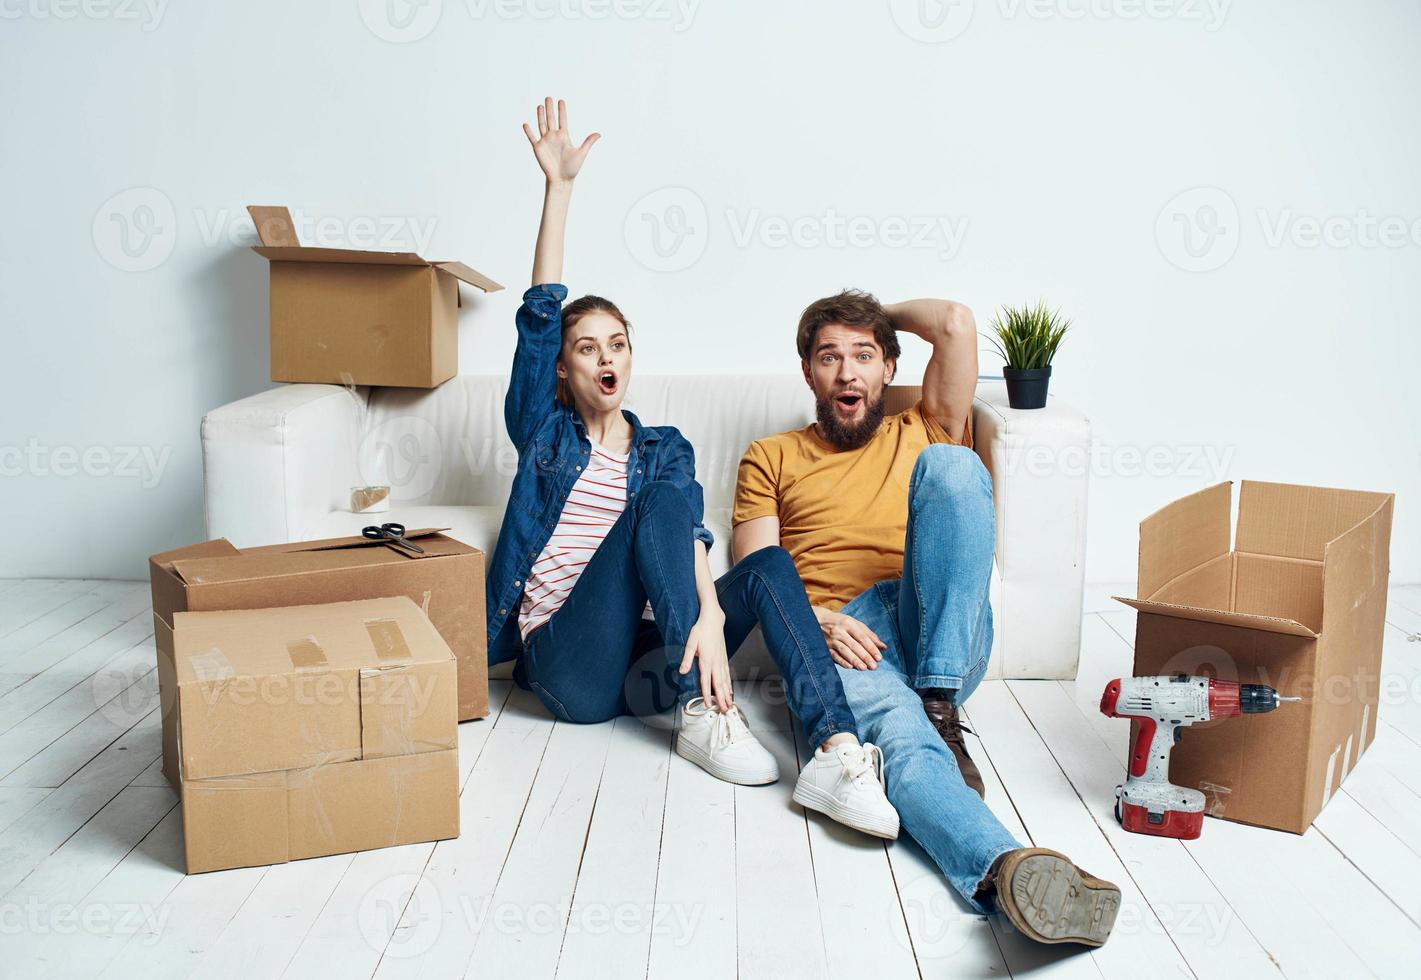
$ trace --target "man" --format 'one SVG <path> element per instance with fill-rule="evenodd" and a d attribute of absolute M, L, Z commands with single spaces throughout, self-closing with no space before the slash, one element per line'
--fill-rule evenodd
<path fill-rule="evenodd" d="M 811 303 L 800 319 L 797 340 L 804 378 L 816 397 L 816 424 L 753 442 L 739 465 L 732 545 L 737 558 L 776 544 L 788 550 L 803 581 L 864 737 L 885 750 L 888 795 L 907 829 L 971 905 L 984 914 L 1000 910 L 1025 934 L 1040 942 L 1102 945 L 1113 925 L 1120 899 L 1118 887 L 1084 873 L 1057 851 L 1022 846 L 983 804 L 981 774 L 968 756 L 956 710 L 984 676 L 993 636 L 988 590 L 995 540 L 990 478 L 972 449 L 971 412 L 977 374 L 976 329 L 970 309 L 948 300 L 917 300 L 883 307 L 868 293 L 848 291 Z M 899 358 L 898 330 L 918 335 L 933 346 L 918 405 L 885 418 L 884 395 Z"/>

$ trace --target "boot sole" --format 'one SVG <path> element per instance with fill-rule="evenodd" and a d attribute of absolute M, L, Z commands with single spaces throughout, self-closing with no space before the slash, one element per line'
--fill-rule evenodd
<path fill-rule="evenodd" d="M 724 781 L 739 785 L 766 785 L 776 782 L 779 777 L 778 767 L 772 770 L 737 769 L 714 760 L 694 744 L 677 735 L 675 750 L 677 754 L 698 766 L 713 776 Z"/>
<path fill-rule="evenodd" d="M 1008 893 L 1001 902 L 1002 910 L 1017 929 L 1041 943 L 1077 943 L 1098 948 L 1105 943 L 1114 924 L 1120 904 L 1120 891 L 1113 884 L 1081 873 L 1068 858 L 1055 852 L 1036 852 L 1003 869 L 1003 876 L 1010 875 Z"/>
<path fill-rule="evenodd" d="M 811 786 L 797 785 L 792 795 L 793 800 L 806 808 L 819 812 L 835 821 L 869 835 L 895 841 L 899 835 L 900 825 L 896 816 L 891 820 L 846 807 L 830 794 Z"/>

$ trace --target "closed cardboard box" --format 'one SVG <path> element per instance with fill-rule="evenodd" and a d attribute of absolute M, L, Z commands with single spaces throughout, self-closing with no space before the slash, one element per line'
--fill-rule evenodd
<path fill-rule="evenodd" d="M 489 713 L 483 552 L 437 531 L 426 529 L 407 533 L 424 551 L 418 554 L 388 542 L 352 537 L 239 549 L 223 538 L 151 556 L 150 569 L 162 714 L 165 775 L 176 785 L 178 779 L 172 634 L 175 614 L 184 611 L 241 610 L 326 603 L 402 595 L 417 603 L 455 655 L 457 668 L 457 712 L 459 721 L 485 717 Z"/>
<path fill-rule="evenodd" d="M 1180 500 L 1151 515 L 1140 526 L 1139 597 L 1119 599 L 1138 610 L 1134 670 L 1136 675 L 1202 674 L 1247 683 L 1264 683 L 1305 701 L 1280 705 L 1275 711 L 1189 727 L 1170 757 L 1171 781 L 1205 792 L 1207 813 L 1233 821 L 1301 833 L 1305 831 L 1374 738 L 1376 731 L 1393 498 L 1390 494 L 1244 481 L 1240 489 L 1236 532 L 1230 543 L 1231 484 L 1223 483 Z"/>
<path fill-rule="evenodd" d="M 272 381 L 434 388 L 458 373 L 457 317 L 460 281 L 490 293 L 503 287 L 461 262 L 431 261 L 409 252 L 383 252 L 301 246 L 289 211 L 283 207 L 253 206 L 249 209 L 262 244 L 253 249 L 270 261 L 270 341 Z"/>
<path fill-rule="evenodd" d="M 413 601 L 402 596 L 340 603 L 253 610 L 174 613 L 172 626 L 170 671 L 188 873 L 276 863 L 310 857 L 458 836 L 458 782 L 455 660 L 447 645 Z"/>

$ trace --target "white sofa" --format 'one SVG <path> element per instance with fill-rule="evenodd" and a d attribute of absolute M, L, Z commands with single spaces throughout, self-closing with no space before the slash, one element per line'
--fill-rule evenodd
<path fill-rule="evenodd" d="M 516 454 L 503 429 L 504 377 L 460 376 L 433 390 L 297 384 L 279 387 L 216 409 L 202 420 L 207 532 L 242 546 L 356 534 L 367 524 L 395 520 L 409 527 L 440 527 L 491 555 L 515 470 Z M 980 385 L 973 418 L 977 450 L 992 474 L 998 521 L 997 565 L 992 583 L 997 632 L 989 676 L 1020 678 L 1075 678 L 1079 647 L 1089 450 L 1089 423 L 1079 412 L 1053 399 L 1044 410 L 1010 410 L 1001 381 Z M 738 461 L 751 440 L 813 421 L 813 399 L 799 376 L 771 376 L 636 376 L 626 403 L 647 424 L 675 424 L 694 445 L 706 502 L 705 524 L 717 540 L 710 561 L 716 575 L 728 568 L 729 518 Z M 349 512 L 350 488 L 370 483 L 392 486 L 392 509 L 385 515 L 359 515 Z M 733 661 L 738 676 L 758 676 L 771 668 L 757 632 Z M 911 388 L 892 392 L 900 400 L 913 397 Z"/>

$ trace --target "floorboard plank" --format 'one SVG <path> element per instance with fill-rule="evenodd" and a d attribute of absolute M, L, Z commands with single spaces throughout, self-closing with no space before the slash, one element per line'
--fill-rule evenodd
<path fill-rule="evenodd" d="M 253 867 L 181 876 L 161 904 L 166 916 L 155 916 L 156 927 L 142 929 L 128 939 L 100 976 L 116 978 L 142 977 L 148 980 L 187 978 L 191 975 L 270 869 L 266 867 Z M 232 977 L 241 976 L 242 963 L 231 963 Z M 176 868 L 184 867 L 180 850 Z"/>
<path fill-rule="evenodd" d="M 678 977 L 687 980 L 717 980 L 737 975 L 737 892 L 736 793 L 733 785 L 711 777 L 695 765 L 673 754 L 668 760 L 663 839 L 660 846 L 656 883 L 656 902 L 681 917 L 679 922 L 693 921 L 693 926 L 653 932 L 648 953 L 647 978 Z M 736 687 L 739 701 L 749 684 Z"/>
<path fill-rule="evenodd" d="M 11 889 L 112 799 L 160 754 L 158 713 L 154 711 L 88 763 L 62 786 L 50 793 L 38 804 L 20 817 L 0 838 L 0 894 Z"/>
<path fill-rule="evenodd" d="M 145 602 L 144 608 L 115 627 L 51 663 L 46 663 L 51 657 L 42 653 L 38 656 L 17 658 L 10 664 L 11 672 L 0 671 L 0 732 L 8 730 L 72 687 L 87 680 L 121 654 L 152 636 L 152 619 Z M 108 614 L 107 610 L 90 619 L 95 621 Z"/>
<path fill-rule="evenodd" d="M 356 853 L 284 970 L 284 975 L 301 978 L 327 973 L 333 976 L 372 976 L 404 904 L 396 893 L 401 882 L 411 885 L 419 880 L 434 848 L 434 843 L 419 843 Z M 490 716 L 459 725 L 459 757 L 461 792 L 480 758 L 510 696 L 511 682 L 496 679 L 490 683 Z"/>
<path fill-rule="evenodd" d="M 107 667 L 74 684 L 29 716 L 25 721 L 0 735 L 0 777 L 7 778 L 30 760 L 97 713 L 104 712 L 106 706 L 117 715 L 126 714 L 125 709 L 146 700 L 146 695 L 131 703 L 124 699 L 127 692 L 144 693 L 143 679 L 153 673 L 157 657 L 150 639 L 134 644 L 113 660 Z"/>
<path fill-rule="evenodd" d="M 797 769 L 790 716 L 778 684 L 754 684 L 737 689 L 737 705 L 748 713 L 754 733 L 779 763 L 781 780 L 769 786 L 735 787 L 737 946 L 739 975 L 745 977 L 805 978 L 819 980 L 829 974 L 815 883 L 815 875 L 804 813 L 790 798 Z"/>
<path fill-rule="evenodd" d="M 92 905 L 88 920 L 73 918 L 85 897 L 176 804 L 176 795 L 169 789 L 129 788 L 120 791 L 115 797 L 0 900 L 0 907 L 26 910 L 25 930 L 6 944 L 5 957 L 10 964 L 43 957 L 43 947 L 68 941 L 75 933 L 117 927 L 124 910 L 111 909 L 112 915 L 97 914 L 102 910 Z"/>
<path fill-rule="evenodd" d="M 66 580 L 34 594 L 11 599 L 0 603 L 0 656 L 8 656 L 12 651 L 27 649 L 102 607 L 102 600 L 95 601 L 91 591 L 98 583 L 87 580 Z"/>
<path fill-rule="evenodd" d="M 663 846 L 677 847 L 676 828 L 665 834 L 663 820 L 666 807 L 667 774 L 672 761 L 670 715 L 646 721 L 628 716 L 617 719 L 612 734 L 556 970 L 561 980 L 616 980 L 647 975 L 650 944 L 654 931 L 668 931 L 672 942 L 687 942 L 697 925 L 693 908 L 667 906 L 657 898 L 657 861 Z"/>
<path fill-rule="evenodd" d="M 1314 822 L 1314 827 L 1415 925 L 1421 926 L 1421 857 L 1387 826 L 1378 820 L 1347 793 L 1343 792 L 1334 795 Z"/>
<path fill-rule="evenodd" d="M 232 977 L 272 978 L 280 976 L 353 859 L 353 855 L 349 853 L 318 857 L 271 866 L 255 885 L 241 906 L 215 937 L 199 962 L 195 964 L 190 976 L 196 978 Z"/>
<path fill-rule="evenodd" d="M 958 928 L 968 934 L 979 924 L 976 936 L 966 935 L 953 953 L 957 966 L 984 970 L 989 976 L 1006 974 L 988 924 L 978 915 L 974 924 L 957 916 L 938 916 L 945 882 L 933 865 L 904 860 L 898 866 L 908 875 L 897 880 L 888 853 L 907 847 L 921 851 L 907 842 L 885 846 L 885 842 L 834 822 L 820 813 L 806 811 L 817 898 L 830 977 L 850 979 L 863 977 L 910 978 L 919 976 L 914 940 Z M 780 785 L 792 792 L 798 770 L 815 752 L 797 725 L 794 733 L 798 767 L 782 774 Z M 918 929 L 914 939 L 909 939 L 909 921 Z"/>
<path fill-rule="evenodd" d="M 1302 836 L 1262 830 L 1220 820 L 1210 820 L 1200 838 L 1185 845 L 1287 976 L 1411 976 L 1421 951 L 1421 932 L 1314 827 Z"/>
<path fill-rule="evenodd" d="M 468 966 L 506 858 L 520 824 L 554 726 L 551 717 L 531 693 L 514 689 L 460 797 L 460 838 L 437 843 L 418 878 L 395 876 L 366 893 L 359 915 L 369 923 L 363 928 L 377 941 L 382 934 L 389 933 L 375 974 L 381 977 L 460 976 Z"/>
<path fill-rule="evenodd" d="M 467 976 L 552 976 L 556 971 L 580 867 L 615 723 L 610 721 L 595 725 L 555 724 L 521 820 L 467 965 Z"/>
<path fill-rule="evenodd" d="M 53 790 L 46 788 L 16 787 L 0 787 L 0 834 L 7 828 L 46 797 Z"/>
<path fill-rule="evenodd" d="M 69 597 L 87 590 L 90 585 L 89 580 L 65 579 L 25 579 L 18 582 L 15 586 L 0 597 L 0 636 L 4 636 L 35 618 L 34 609 L 39 608 L 41 615 Z"/>
<path fill-rule="evenodd" d="M 1403 607 L 1417 615 L 1421 615 L 1421 584 L 1410 584 L 1408 585 L 1393 585 L 1389 591 L 1389 597 L 1395 605 Z"/>
<path fill-rule="evenodd" d="M 90 698 L 98 706 L 81 721 L 1 779 L 0 785 L 58 787 L 106 746 L 160 705 L 156 670 L 149 669 L 133 683 L 109 696 L 110 688 L 96 677 Z"/>
<path fill-rule="evenodd" d="M 1343 784 L 1342 792 L 1351 797 L 1380 823 L 1391 830 L 1414 853 L 1421 855 L 1421 794 L 1398 778 L 1388 766 L 1388 757 L 1402 740 L 1394 736 L 1390 740 L 1380 731 L 1378 736 Z M 1417 752 L 1411 768 L 1421 781 L 1421 752 Z"/>
<path fill-rule="evenodd" d="M 1098 978 L 1101 974 L 1093 959 L 1076 948 L 1040 944 L 1028 939 L 999 914 L 988 918 L 1007 969 L 1012 976 L 1048 977 L 1052 980 L 1071 980 L 1075 978 Z M 985 801 L 999 821 L 1023 846 L 1034 846 L 1033 840 L 1021 819 L 992 761 L 990 747 L 974 735 L 968 738 L 971 757 L 978 762 L 986 790 Z M 961 711 L 967 728 L 973 728 L 971 711 L 972 703 L 970 699 Z M 890 852 L 896 862 L 898 849 L 894 847 Z M 944 881 L 945 894 L 954 895 Z M 924 853 L 922 860 L 929 860 Z"/>
<path fill-rule="evenodd" d="M 151 945 L 159 939 L 174 908 L 166 900 L 184 877 L 181 814 L 175 805 L 150 833 L 81 900 L 76 911 L 81 916 L 95 916 L 105 927 L 82 930 L 70 936 L 51 938 L 28 963 L 23 963 L 15 975 L 73 978 L 97 977 L 128 943 L 138 936 L 140 945 Z"/>

